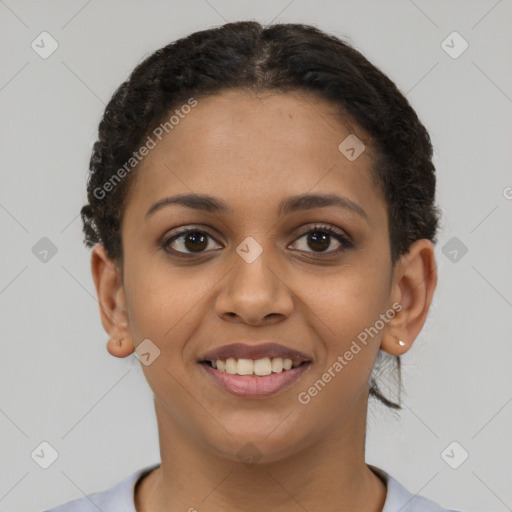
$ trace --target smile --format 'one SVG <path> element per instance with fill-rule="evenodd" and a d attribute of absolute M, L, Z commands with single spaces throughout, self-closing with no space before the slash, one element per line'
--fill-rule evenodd
<path fill-rule="evenodd" d="M 207 362 L 213 367 L 222 372 L 230 374 L 266 376 L 272 373 L 279 373 L 283 371 L 298 367 L 301 363 L 292 361 L 291 359 L 278 357 L 272 358 L 267 357 L 255 360 L 244 358 L 237 359 L 232 357 L 225 360 L 219 359 Z"/>
<path fill-rule="evenodd" d="M 294 362 L 290 359 L 274 358 L 266 358 L 255 360 L 229 358 L 225 360 L 220 359 L 213 361 L 204 361 L 200 363 L 207 375 L 220 389 L 238 397 L 251 398 L 264 398 L 285 390 L 298 381 L 304 372 L 308 370 L 311 365 L 311 361 Z"/>

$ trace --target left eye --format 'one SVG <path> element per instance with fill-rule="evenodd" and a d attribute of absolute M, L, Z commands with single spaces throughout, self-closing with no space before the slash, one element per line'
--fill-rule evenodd
<path fill-rule="evenodd" d="M 298 249 L 307 252 L 319 253 L 328 252 L 338 252 L 343 249 L 351 247 L 351 245 L 347 237 L 335 230 L 329 227 L 317 227 L 310 230 L 299 237 L 294 243 L 295 244 L 302 239 L 305 239 L 305 243 L 299 245 Z M 331 246 L 332 239 L 333 237 L 338 245 L 333 250 Z M 306 247 L 310 247 L 314 250 L 308 251 Z"/>

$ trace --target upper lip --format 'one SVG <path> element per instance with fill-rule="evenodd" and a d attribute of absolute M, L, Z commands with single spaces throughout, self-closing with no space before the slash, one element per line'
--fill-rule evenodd
<path fill-rule="evenodd" d="M 218 359 L 226 359 L 232 357 L 236 359 L 251 359 L 255 360 L 265 358 L 286 358 L 291 359 L 293 363 L 298 363 L 311 360 L 307 355 L 294 349 L 272 342 L 268 342 L 255 345 L 251 345 L 242 343 L 235 343 L 216 348 L 204 354 L 199 358 L 200 362 L 209 361 L 214 361 Z"/>

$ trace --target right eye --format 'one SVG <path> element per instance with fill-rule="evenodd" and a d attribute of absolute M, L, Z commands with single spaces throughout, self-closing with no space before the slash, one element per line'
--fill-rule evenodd
<path fill-rule="evenodd" d="M 178 233 L 164 239 L 160 245 L 166 252 L 180 254 L 178 255 L 201 254 L 210 247 L 210 240 L 215 241 L 215 239 L 208 233 L 202 230 L 187 228 L 182 230 Z M 217 245 L 217 249 L 223 246 Z"/>

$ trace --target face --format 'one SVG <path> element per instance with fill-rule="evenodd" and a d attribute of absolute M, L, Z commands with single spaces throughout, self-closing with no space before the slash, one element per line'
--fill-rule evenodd
<path fill-rule="evenodd" d="M 256 95 L 241 91 L 231 91 L 203 99 L 150 151 L 137 170 L 137 179 L 129 197 L 122 224 L 123 254 L 123 295 L 130 338 L 135 346 L 148 339 L 161 353 L 151 364 L 141 366 L 155 397 L 160 424 L 178 425 L 211 451 L 232 458 L 249 440 L 274 460 L 346 430 L 350 411 L 365 411 L 370 376 L 387 323 L 363 345 L 360 333 L 374 325 L 395 303 L 385 201 L 371 180 L 369 146 L 352 162 L 337 147 L 351 132 L 337 117 L 333 106 L 315 97 L 297 93 L 268 93 Z M 279 344 L 307 355 L 306 369 L 285 386 L 265 396 L 241 396 L 225 390 L 199 360 L 207 352 L 232 343 L 255 345 L 268 342 Z M 170 202 L 154 208 L 155 202 L 185 194 L 208 195 L 224 208 L 217 209 Z M 297 195 L 338 195 L 339 202 L 292 201 Z M 349 359 L 345 356 L 356 340 L 360 350 Z M 317 391 L 307 391 L 327 373 Z M 369 144 L 364 132 L 356 130 L 357 138 Z"/>

